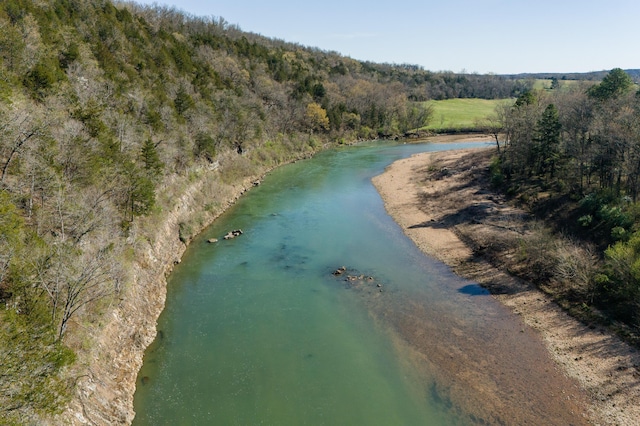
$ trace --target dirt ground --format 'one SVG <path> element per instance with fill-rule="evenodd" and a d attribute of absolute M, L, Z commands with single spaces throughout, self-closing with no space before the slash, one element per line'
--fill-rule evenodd
<path fill-rule="evenodd" d="M 488 166 L 491 148 L 419 154 L 394 163 L 381 175 L 374 178 L 373 182 L 384 200 L 387 211 L 422 251 L 448 265 L 457 273 L 479 283 L 489 289 L 497 299 L 516 313 L 540 336 L 552 357 L 570 379 L 574 379 L 589 397 L 589 421 L 596 425 L 640 425 L 640 353 L 602 327 L 587 326 L 569 316 L 546 295 L 530 284 L 514 278 L 473 253 L 464 236 L 471 234 L 481 239 L 483 233 L 509 231 L 509 226 L 527 214 L 511 207 L 497 194 L 491 191 L 484 172 Z M 442 138 L 435 141 L 445 142 L 456 138 Z"/>

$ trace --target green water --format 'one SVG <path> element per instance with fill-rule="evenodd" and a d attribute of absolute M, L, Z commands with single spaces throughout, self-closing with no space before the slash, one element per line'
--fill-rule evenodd
<path fill-rule="evenodd" d="M 404 359 L 389 324 L 382 320 L 386 297 L 397 302 L 403 298 L 424 297 L 437 323 L 478 323 L 492 316 L 476 304 L 483 291 L 453 276 L 448 269 L 422 255 L 387 214 L 370 180 L 393 161 L 417 152 L 461 148 L 479 144 L 413 145 L 374 143 L 329 151 L 274 171 L 192 243 L 183 259 L 169 279 L 167 305 L 158 322 L 159 336 L 146 353 L 135 397 L 136 425 L 425 425 L 460 424 L 459 409 L 433 392 L 434 384 L 411 370 L 411 363 Z M 378 295 L 350 289 L 330 273 L 342 265 L 383 282 L 383 292 Z M 206 240 L 240 227 L 245 234 L 233 240 L 207 244 Z M 464 312 L 448 319 L 447 312 L 453 310 Z"/>

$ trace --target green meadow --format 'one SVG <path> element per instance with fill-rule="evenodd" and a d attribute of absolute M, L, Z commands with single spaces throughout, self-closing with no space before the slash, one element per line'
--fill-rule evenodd
<path fill-rule="evenodd" d="M 552 79 L 536 79 L 533 85 L 533 90 L 547 90 L 547 91 L 551 90 L 552 84 Z M 581 83 L 577 80 L 559 80 L 560 89 L 563 91 L 569 90 L 578 86 Z"/>
<path fill-rule="evenodd" d="M 533 85 L 533 89 L 536 90 L 550 90 L 552 84 L 552 80 L 550 79 L 536 79 Z"/>
<path fill-rule="evenodd" d="M 497 105 L 513 101 L 506 99 L 491 100 L 481 99 L 448 99 L 437 101 L 428 101 L 427 104 L 433 107 L 433 114 L 431 118 L 430 123 L 425 129 L 438 132 L 447 131 L 457 131 L 472 130 L 478 127 L 477 123 L 493 114 Z"/>

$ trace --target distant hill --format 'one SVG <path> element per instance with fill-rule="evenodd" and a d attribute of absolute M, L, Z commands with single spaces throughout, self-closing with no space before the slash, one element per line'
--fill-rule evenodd
<path fill-rule="evenodd" d="M 532 73 L 510 74 L 501 75 L 507 78 L 514 79 L 549 79 L 556 78 L 559 80 L 575 80 L 596 81 L 600 81 L 607 75 L 610 70 L 605 70 L 601 71 L 597 71 L 582 73 Z M 632 78 L 635 83 L 640 83 L 640 69 L 626 69 L 625 72 Z"/>

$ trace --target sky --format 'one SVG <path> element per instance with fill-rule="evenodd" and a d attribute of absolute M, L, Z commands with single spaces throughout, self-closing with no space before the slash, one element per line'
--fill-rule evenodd
<path fill-rule="evenodd" d="M 609 70 L 613 68 L 640 69 L 640 32 L 637 27 L 640 16 L 640 0 L 398 0 L 394 1 L 328 0 L 309 2 L 298 0 L 133 0 L 139 3 L 174 7 L 192 15 L 222 18 L 246 31 L 328 51 L 334 51 L 354 59 L 374 62 L 419 65 L 430 71 L 508 74 L 548 72 L 565 73 Z"/>

